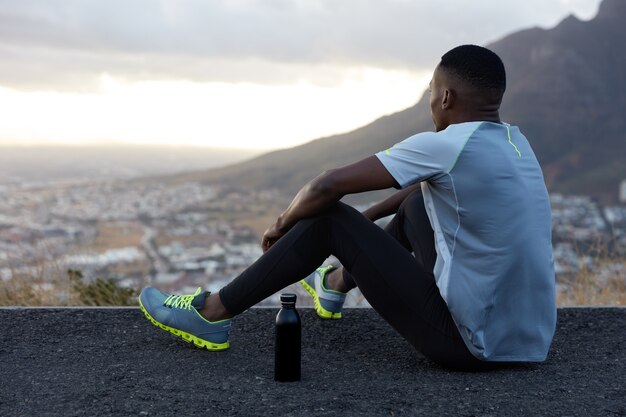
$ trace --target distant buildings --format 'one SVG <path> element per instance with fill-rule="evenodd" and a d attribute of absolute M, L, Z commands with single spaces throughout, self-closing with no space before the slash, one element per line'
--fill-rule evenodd
<path fill-rule="evenodd" d="M 0 283 L 23 277 L 35 277 L 41 283 L 60 282 L 69 267 L 81 271 L 86 279 L 113 278 L 121 286 L 139 288 L 145 285 L 153 285 L 167 291 L 193 292 L 198 286 L 215 291 L 238 275 L 262 254 L 257 233 L 247 226 L 262 217 L 271 203 L 279 197 L 276 191 L 239 192 L 193 183 L 174 185 L 138 181 L 129 183 L 111 182 L 88 183 L 71 186 L 34 188 L 21 188 L 16 185 L 0 187 Z M 592 271 L 599 281 L 623 277 L 626 284 L 626 205 L 602 206 L 588 197 L 553 194 L 551 198 L 553 213 L 553 241 L 556 270 L 560 288 L 567 288 L 568 282 L 581 271 Z M 350 297 L 352 305 L 367 303 L 359 293 Z M 621 185 L 621 196 L 626 202 L 626 180 Z M 243 221 L 240 213 L 247 213 L 248 218 Z"/>

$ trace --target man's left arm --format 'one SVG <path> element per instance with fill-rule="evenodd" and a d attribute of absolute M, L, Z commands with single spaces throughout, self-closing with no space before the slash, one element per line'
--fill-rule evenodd
<path fill-rule="evenodd" d="M 362 212 L 365 217 L 372 221 L 375 221 L 379 219 L 396 213 L 402 203 L 408 195 L 420 188 L 420 182 L 409 186 L 400 191 L 397 192 L 386 199 L 373 205 Z"/>
<path fill-rule="evenodd" d="M 336 204 L 344 195 L 389 188 L 398 186 L 397 182 L 376 156 L 371 156 L 353 164 L 324 172 L 304 186 L 297 194 L 286 210 L 280 215 L 274 224 L 267 229 L 263 237 L 262 246 L 264 253 L 268 249 L 294 226 L 299 220 L 319 214 Z"/>

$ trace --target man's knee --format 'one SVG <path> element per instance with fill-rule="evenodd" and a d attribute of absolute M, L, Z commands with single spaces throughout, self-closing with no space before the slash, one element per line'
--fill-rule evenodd
<path fill-rule="evenodd" d="M 322 216 L 327 216 L 337 218 L 348 218 L 352 216 L 362 216 L 360 212 L 353 207 L 342 202 L 338 202 L 334 206 L 324 213 L 323 212 Z"/>
<path fill-rule="evenodd" d="M 299 220 L 297 224 L 301 227 L 309 227 L 314 224 L 322 223 L 326 223 L 330 220 L 336 220 L 340 222 L 347 222 L 349 218 L 356 216 L 362 216 L 359 211 L 344 203 L 338 202 L 327 210 L 321 213 L 311 217 Z"/>

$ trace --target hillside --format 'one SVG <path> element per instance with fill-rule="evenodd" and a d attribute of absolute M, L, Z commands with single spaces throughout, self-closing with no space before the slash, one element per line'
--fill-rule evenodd
<path fill-rule="evenodd" d="M 544 168 L 547 183 L 552 190 L 568 193 L 588 194 L 607 200 L 615 200 L 619 182 L 626 177 L 626 28 L 622 25 L 626 18 L 626 2 L 619 0 L 604 0 L 596 17 L 592 21 L 582 22 L 571 15 L 552 30 L 533 29 L 516 33 L 490 46 L 505 60 L 510 81 L 502 111 L 503 119 L 522 126 Z"/>
<path fill-rule="evenodd" d="M 222 168 L 182 175 L 175 177 L 174 181 L 197 181 L 220 184 L 240 188 L 277 188 L 289 194 L 293 194 L 306 182 L 324 170 L 344 165 L 371 155 L 379 150 L 388 148 L 398 141 L 415 133 L 418 126 L 425 126 L 425 129 L 432 129 L 430 115 L 426 101 L 423 97 L 418 104 L 410 108 L 379 119 L 363 127 L 348 133 L 315 140 L 297 147 L 271 152 L 245 162 Z"/>
<path fill-rule="evenodd" d="M 547 30 L 536 28 L 520 31 L 487 46 L 501 55 L 507 69 L 508 86 L 501 112 L 503 120 L 520 126 L 529 139 L 544 169 L 546 180 L 551 191 L 592 195 L 606 201 L 616 200 L 618 183 L 626 177 L 626 112 L 626 32 L 622 24 L 626 19 L 626 2 L 619 0 L 604 0 L 596 17 L 584 23 L 571 15 L 554 28 Z M 415 106 L 382 118 L 352 132 L 319 139 L 297 147 L 269 153 L 248 161 L 222 168 L 175 177 L 176 182 L 190 180 L 228 185 L 243 188 L 278 188 L 290 194 L 296 193 L 300 186 L 323 170 L 356 161 L 418 132 L 433 129 L 425 94 Z"/>

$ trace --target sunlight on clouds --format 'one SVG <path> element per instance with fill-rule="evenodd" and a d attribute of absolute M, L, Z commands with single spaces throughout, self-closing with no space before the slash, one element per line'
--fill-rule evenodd
<path fill-rule="evenodd" d="M 579 0 L 559 0 L 560 3 L 567 9 L 571 10 L 574 15 L 583 20 L 588 20 L 594 17 L 598 11 L 599 1 Z"/>
<path fill-rule="evenodd" d="M 276 148 L 293 146 L 313 139 L 358 128 L 382 116 L 415 104 L 428 84 L 432 69 L 444 51 L 461 43 L 483 43 L 524 28 L 553 26 L 570 12 L 587 19 L 594 15 L 600 0 L 550 0 L 504 1 L 495 8 L 491 0 L 439 2 L 400 0 L 361 1 L 355 0 L 276 0 L 182 1 L 171 0 L 127 2 L 122 9 L 114 2 L 92 1 L 51 2 L 44 0 L 0 2 L 0 143 L 25 144 L 167 143 L 230 147 Z"/>
<path fill-rule="evenodd" d="M 76 144 L 111 143 L 178 144 L 247 148 L 278 148 L 292 146 L 320 137 L 357 128 L 381 116 L 413 105 L 420 97 L 430 78 L 430 72 L 415 73 L 367 68 L 353 68 L 345 70 L 342 83 L 332 86 L 322 86 L 303 81 L 290 85 L 267 85 L 247 83 L 198 83 L 187 81 L 151 81 L 125 82 L 107 75 L 101 75 L 99 92 L 87 94 L 52 92 L 24 92 L 0 87 L 0 111 L 4 115 L 0 122 L 0 143 L 25 144 L 35 143 Z"/>

